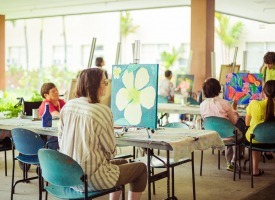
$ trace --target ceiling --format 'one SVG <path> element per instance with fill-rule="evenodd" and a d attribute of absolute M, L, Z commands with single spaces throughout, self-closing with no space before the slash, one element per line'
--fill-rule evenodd
<path fill-rule="evenodd" d="M 71 15 L 91 13 L 110 12 L 128 10 L 134 10 L 169 7 L 190 6 L 191 0 L 0 0 L 0 14 L 5 15 L 7 20 L 20 19 L 34 18 L 55 16 L 64 15 Z M 234 16 L 236 16 L 261 22 L 269 24 L 275 24 L 275 0 L 216 0 L 215 11 Z"/>

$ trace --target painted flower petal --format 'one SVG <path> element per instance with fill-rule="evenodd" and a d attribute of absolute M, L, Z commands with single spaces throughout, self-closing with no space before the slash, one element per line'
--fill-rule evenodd
<path fill-rule="evenodd" d="M 134 125 L 138 125 L 141 121 L 142 113 L 140 104 L 134 103 L 129 103 L 124 112 L 124 116 L 127 121 L 131 124 Z"/>
<path fill-rule="evenodd" d="M 136 74 L 135 83 L 135 88 L 138 90 L 142 89 L 149 81 L 149 76 L 148 72 L 146 68 L 143 67 L 139 69 Z"/>
<path fill-rule="evenodd" d="M 124 85 L 127 89 L 129 89 L 133 88 L 134 78 L 133 72 L 128 73 L 128 72 L 126 69 L 122 77 L 122 81 Z"/>
<path fill-rule="evenodd" d="M 148 109 L 152 108 L 155 102 L 156 94 L 156 93 L 155 89 L 151 86 L 150 86 L 146 88 L 144 88 L 144 89 L 140 91 L 140 102 L 142 106 Z"/>
<path fill-rule="evenodd" d="M 117 67 L 114 67 L 113 69 L 113 73 L 114 79 L 119 79 L 121 71 L 121 68 Z"/>
<path fill-rule="evenodd" d="M 121 88 L 116 95 L 116 105 L 119 111 L 120 111 L 124 110 L 126 106 L 127 106 L 129 102 L 127 98 L 128 94 L 128 92 L 126 88 Z"/>

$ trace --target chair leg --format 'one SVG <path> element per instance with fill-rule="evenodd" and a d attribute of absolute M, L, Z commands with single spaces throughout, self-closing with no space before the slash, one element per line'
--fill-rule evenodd
<path fill-rule="evenodd" d="M 250 164 L 250 168 L 251 182 L 251 188 L 253 188 L 254 187 L 253 182 L 253 159 L 252 155 L 252 151 L 251 147 L 249 152 Z"/>
<path fill-rule="evenodd" d="M 220 171 L 220 150 L 218 150 L 218 168 Z"/>
<path fill-rule="evenodd" d="M 15 165 L 14 167 L 15 163 L 14 150 L 14 148 L 12 148 L 12 166 L 13 164 L 12 169 L 12 176 L 11 191 L 11 200 L 13 200 L 14 188 L 14 177 Z"/>
<path fill-rule="evenodd" d="M 241 159 L 240 159 L 242 154 L 244 153 L 242 152 L 241 151 L 241 147 L 242 146 L 238 145 L 239 158 L 238 162 L 239 160 L 239 167 L 238 165 L 239 171 L 239 179 L 241 179 L 241 168 L 242 170 L 241 165 Z"/>
<path fill-rule="evenodd" d="M 38 171 L 38 175 L 39 187 L 39 200 L 42 200 L 42 186 L 43 184 L 42 183 L 43 179 L 41 175 L 41 170 L 39 166 L 37 166 Z"/>
<path fill-rule="evenodd" d="M 153 194 L 155 195 L 156 194 L 155 189 L 155 182 L 156 181 L 152 182 L 153 186 Z M 154 168 L 151 168 L 151 174 L 154 175 Z"/>
<path fill-rule="evenodd" d="M 234 148 L 235 148 L 235 153 L 234 151 L 235 156 L 234 167 L 233 177 L 233 181 L 235 181 L 236 173 L 236 169 L 237 163 L 236 163 L 238 158 L 237 157 L 238 153 L 237 155 L 237 145 L 231 147 Z"/>
<path fill-rule="evenodd" d="M 172 197 L 173 199 L 177 199 L 175 196 L 174 182 L 174 168 L 172 165 L 171 169 L 172 173 L 172 179 L 171 177 L 172 181 Z"/>
<path fill-rule="evenodd" d="M 5 160 L 5 176 L 7 176 L 7 155 L 5 154 L 7 154 L 5 150 L 4 152 Z"/>
<path fill-rule="evenodd" d="M 200 176 L 202 176 L 202 172 L 203 160 L 203 149 L 201 152 L 201 158 L 200 171 Z"/>

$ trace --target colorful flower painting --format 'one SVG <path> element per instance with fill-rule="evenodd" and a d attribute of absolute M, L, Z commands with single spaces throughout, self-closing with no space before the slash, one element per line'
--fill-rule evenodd
<path fill-rule="evenodd" d="M 242 73 L 228 73 L 226 76 L 225 92 L 224 96 L 226 100 L 231 101 L 236 100 L 238 105 L 247 105 L 252 100 L 258 100 L 262 99 L 262 74 Z"/>
<path fill-rule="evenodd" d="M 157 123 L 157 88 L 158 78 L 158 64 L 131 64 L 129 65 L 114 65 L 113 68 L 112 89 L 111 100 L 111 109 L 113 113 L 115 125 L 124 126 L 132 126 L 146 128 L 156 129 Z"/>
<path fill-rule="evenodd" d="M 181 94 L 187 94 L 185 93 L 190 94 L 192 92 L 194 81 L 194 75 L 186 74 L 179 74 L 177 75 L 176 84 L 176 91 L 180 91 Z"/>

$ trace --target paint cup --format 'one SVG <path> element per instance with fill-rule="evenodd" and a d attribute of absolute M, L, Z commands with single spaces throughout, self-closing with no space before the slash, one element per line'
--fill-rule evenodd
<path fill-rule="evenodd" d="M 34 119 L 38 119 L 39 115 L 38 114 L 38 109 L 32 109 L 32 118 Z"/>

